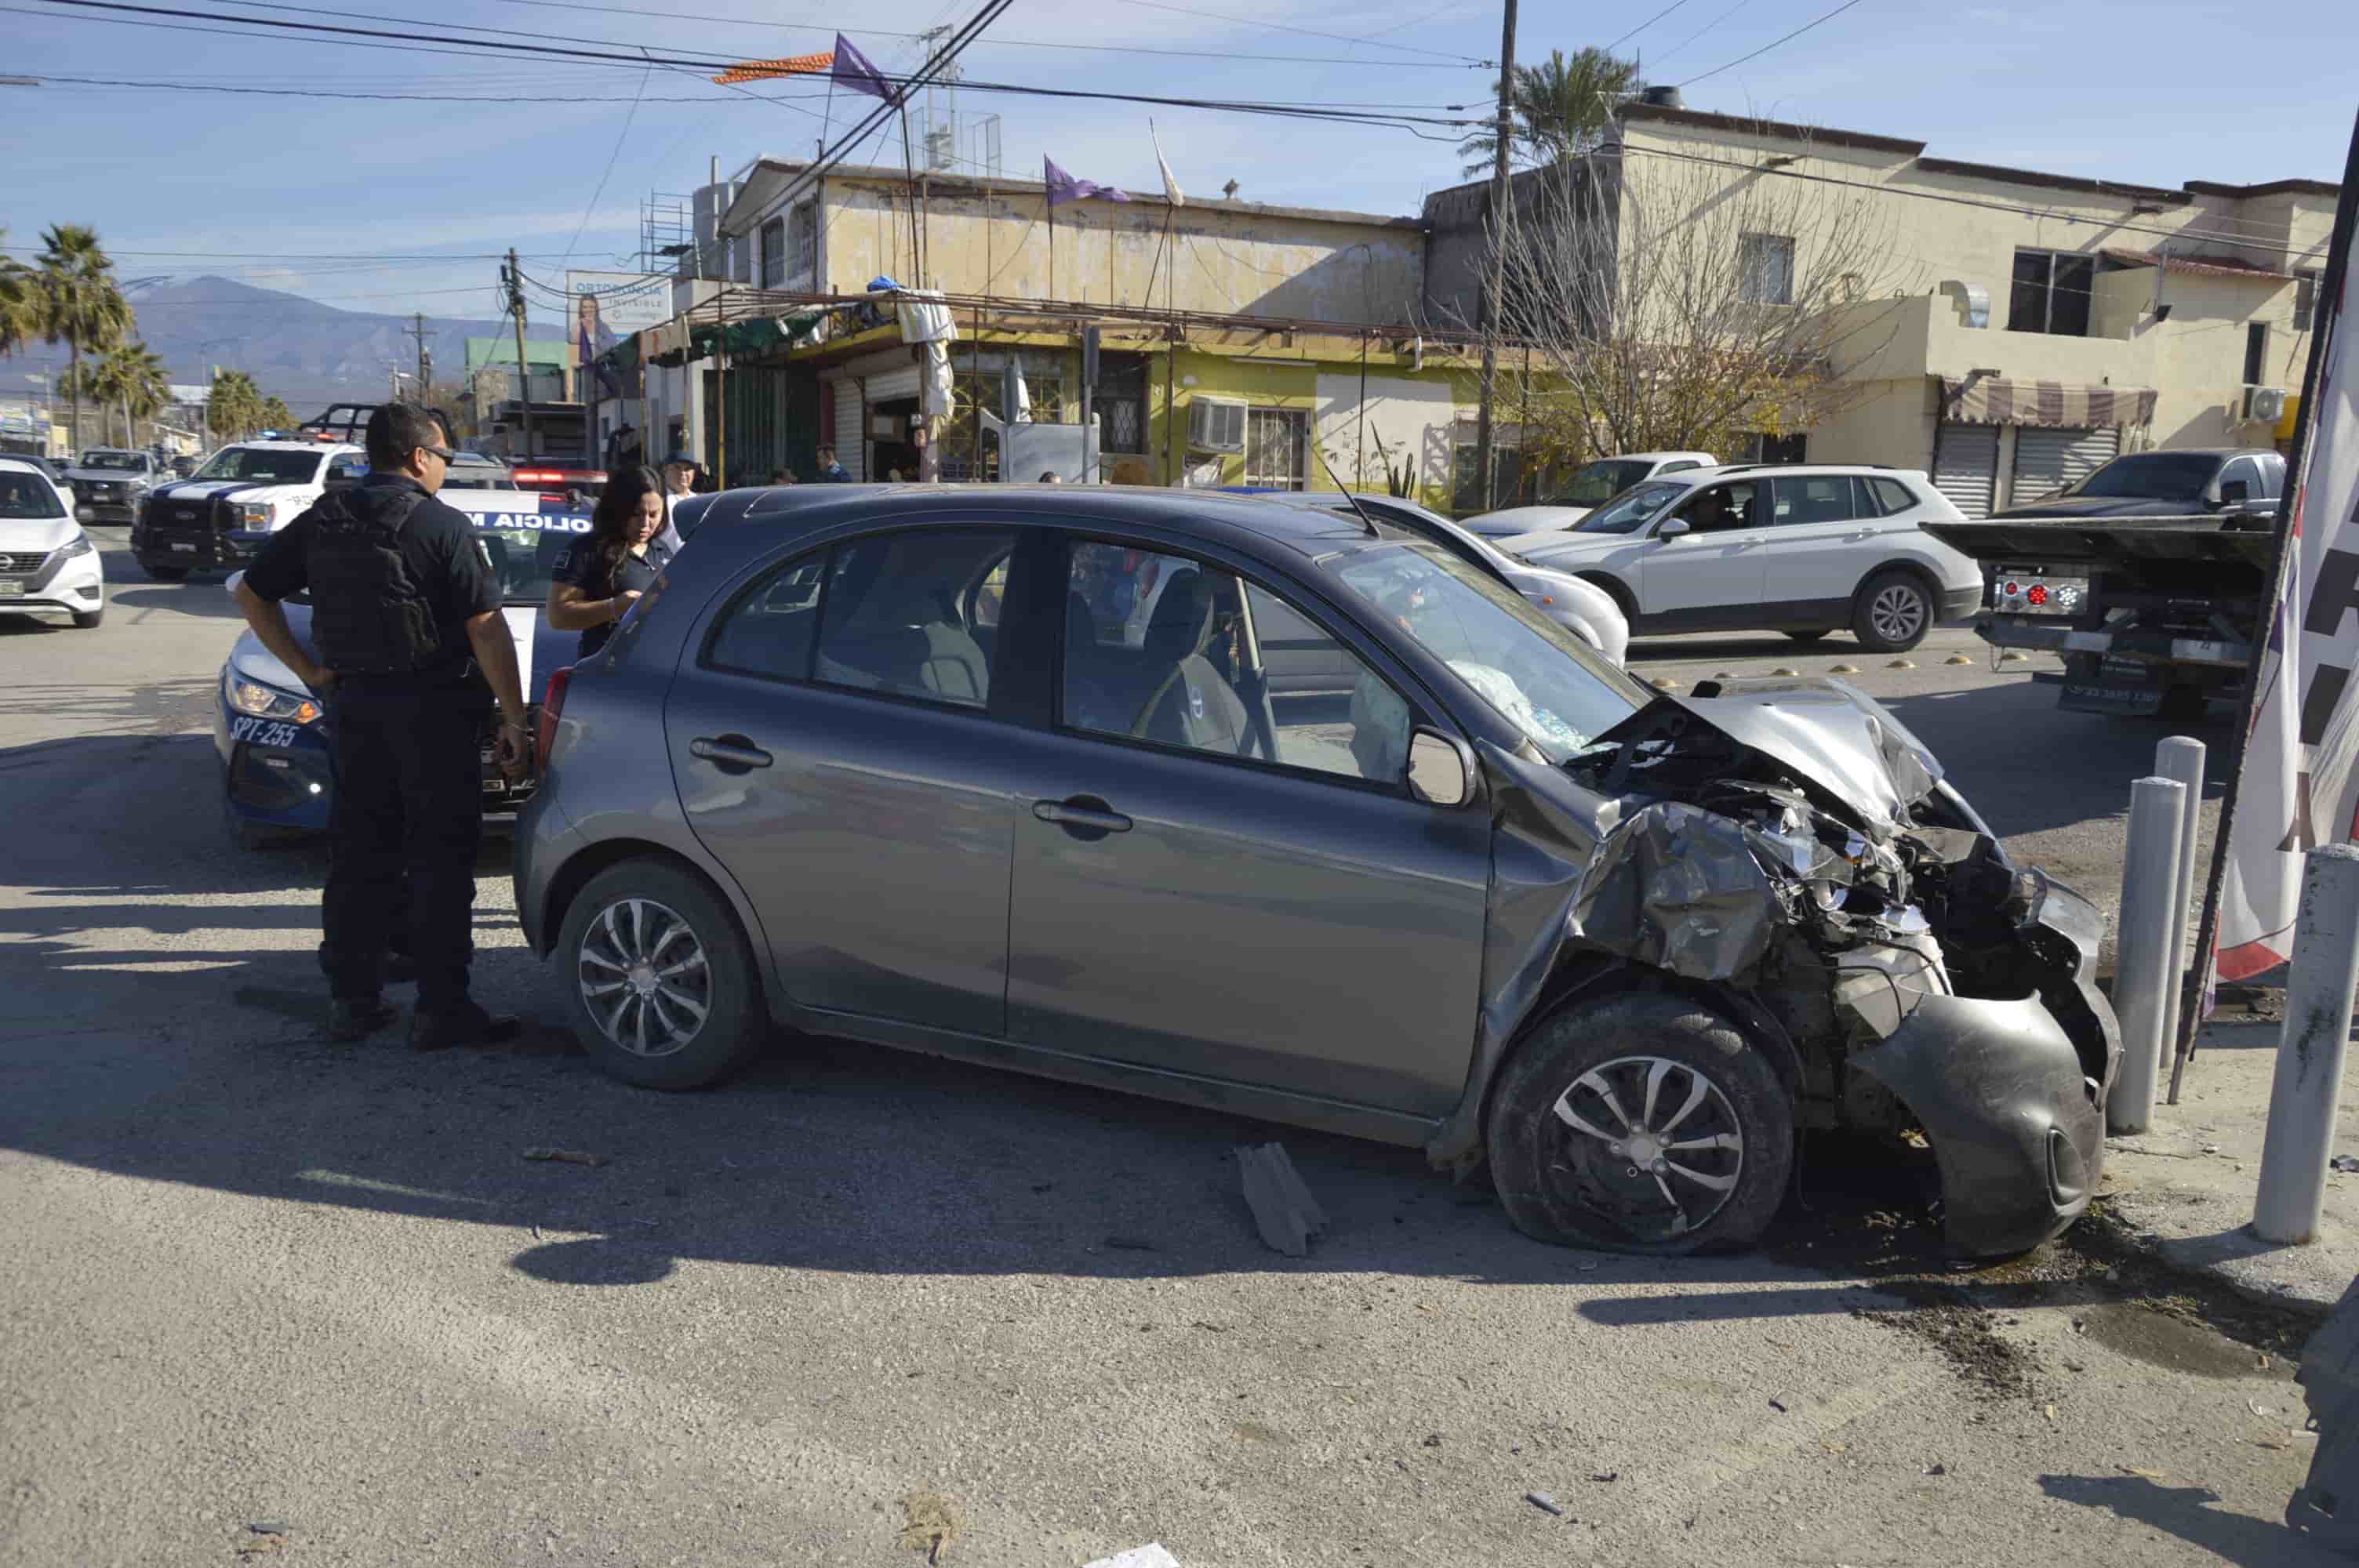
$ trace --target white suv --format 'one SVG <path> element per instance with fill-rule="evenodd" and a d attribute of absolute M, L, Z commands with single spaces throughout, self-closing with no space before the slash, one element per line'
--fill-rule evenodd
<path fill-rule="evenodd" d="M 1971 614 L 1981 603 L 1984 579 L 1977 563 L 1919 530 L 1920 522 L 1963 520 L 1923 473 L 1864 465 L 1720 465 L 1644 481 L 1583 518 L 1573 529 L 1524 535 L 1500 545 L 1511 555 L 1593 581 L 1616 596 L 1635 633 L 1771 629 L 1806 642 L 1846 627 L 1872 652 L 1913 649 L 1939 622 Z"/>

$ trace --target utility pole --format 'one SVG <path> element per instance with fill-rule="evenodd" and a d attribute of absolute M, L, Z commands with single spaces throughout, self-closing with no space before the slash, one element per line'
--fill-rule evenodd
<path fill-rule="evenodd" d="M 1483 339 L 1476 450 L 1478 511 L 1489 511 L 1495 503 L 1495 407 L 1497 364 L 1495 339 L 1502 305 L 1507 217 L 1512 198 L 1510 172 L 1515 80 L 1514 53 L 1518 0 L 1505 0 L 1496 127 L 1497 144 L 1489 214 L 1492 247 L 1478 321 Z"/>
<path fill-rule="evenodd" d="M 430 354 L 426 346 L 427 339 L 434 335 L 425 328 L 422 312 L 416 312 L 413 318 L 413 327 L 405 330 L 416 340 L 418 369 L 417 376 L 421 400 L 428 396 L 430 379 Z"/>
<path fill-rule="evenodd" d="M 509 308 L 514 317 L 518 374 L 516 381 L 523 449 L 518 455 L 528 457 L 538 456 L 535 449 L 528 373 L 525 346 L 526 304 L 516 252 L 511 247 L 502 277 L 508 291 Z"/>

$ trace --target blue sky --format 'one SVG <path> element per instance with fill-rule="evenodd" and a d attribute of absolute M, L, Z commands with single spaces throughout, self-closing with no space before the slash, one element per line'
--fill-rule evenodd
<path fill-rule="evenodd" d="M 766 85 L 792 103 L 760 103 L 679 71 L 375 49 L 195 30 L 21 0 L 9 16 L 6 73 L 131 80 L 149 86 L 0 86 L 0 218 L 19 247 L 58 220 L 93 223 L 130 276 L 216 273 L 364 310 L 489 313 L 496 267 L 480 255 L 516 245 L 535 275 L 556 280 L 567 265 L 611 267 L 637 246 L 637 200 L 653 189 L 686 191 L 718 154 L 725 171 L 758 154 L 810 153 L 832 108 L 816 84 Z M 1688 104 L 1926 139 L 1930 154 L 2135 182 L 2338 178 L 2359 98 L 2359 3 L 2308 0 L 2234 8 L 2210 0 L 2106 0 L 1964 7 L 1919 0 L 1867 0 L 1756 59 L 1715 70 L 1832 8 L 1837 0 L 1685 0 L 1619 47 L 1641 54 L 1649 80 L 1684 83 Z M 1198 96 L 1399 105 L 1439 116 L 1484 99 L 1498 44 L 1498 0 L 1019 0 L 965 59 L 974 78 Z M 701 19 L 657 16 L 655 0 L 389 0 L 394 18 L 222 0 L 158 0 L 211 12 L 429 31 L 462 22 L 549 43 L 574 38 L 738 59 L 824 49 L 836 25 L 889 71 L 922 58 L 908 34 L 972 14 L 976 0 L 868 0 L 854 11 L 794 10 L 809 22 L 738 25 L 751 0 L 687 0 Z M 1400 132 L 1159 108 L 1162 144 L 1185 188 L 1208 195 L 1234 178 L 1247 200 L 1403 213 L 1459 176 L 1454 148 Z M 961 107 L 1002 115 L 1006 169 L 1028 174 L 1045 150 L 1079 176 L 1147 189 L 1157 183 L 1144 108 L 968 93 Z M 1604 6 L 1525 0 L 1519 59 L 1613 40 L 1670 2 Z M 375 102 L 166 90 L 164 83 L 445 95 L 453 102 Z"/>

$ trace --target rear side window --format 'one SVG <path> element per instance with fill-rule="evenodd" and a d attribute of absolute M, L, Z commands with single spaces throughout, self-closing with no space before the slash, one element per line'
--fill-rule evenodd
<path fill-rule="evenodd" d="M 1852 481 L 1847 475 L 1780 477 L 1773 481 L 1774 512 L 1773 524 L 1778 525 L 1834 523 L 1851 520 L 1861 514 L 1854 494 Z"/>
<path fill-rule="evenodd" d="M 904 533 L 851 541 L 789 562 L 760 579 L 727 610 L 709 643 L 704 661 L 709 666 L 772 679 L 802 681 L 977 708 L 987 706 L 998 610 L 1015 537 L 1005 532 L 944 530 Z"/>
<path fill-rule="evenodd" d="M 1859 515 L 1865 517 L 1891 516 L 1919 504 L 1918 496 L 1900 481 L 1884 476 L 1854 477 L 1852 482 L 1858 493 Z"/>
<path fill-rule="evenodd" d="M 771 573 L 737 601 L 727 613 L 710 644 L 705 663 L 713 667 L 777 679 L 805 680 L 810 678 L 812 651 L 816 645 L 821 579 L 828 557 L 823 553 L 791 562 Z"/>

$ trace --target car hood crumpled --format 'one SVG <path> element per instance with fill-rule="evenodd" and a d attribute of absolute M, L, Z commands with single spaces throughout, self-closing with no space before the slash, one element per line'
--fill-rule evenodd
<path fill-rule="evenodd" d="M 1693 713 L 1731 739 L 1781 762 L 1866 816 L 1873 827 L 1887 832 L 1897 828 L 1907 809 L 1924 800 L 1944 779 L 1939 759 L 1883 706 L 1846 682 L 1829 677 L 1720 682 L 1717 696 L 1662 698 L 1599 740 L 1605 742 L 1647 726 L 1650 712 L 1667 703 Z"/>

